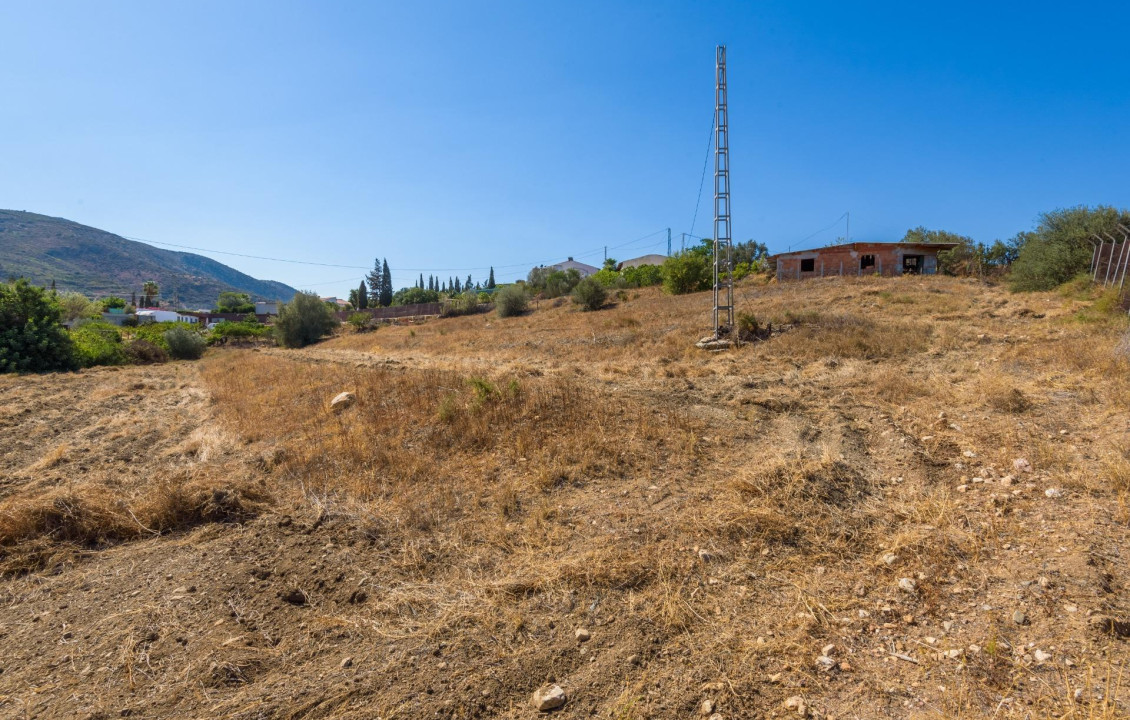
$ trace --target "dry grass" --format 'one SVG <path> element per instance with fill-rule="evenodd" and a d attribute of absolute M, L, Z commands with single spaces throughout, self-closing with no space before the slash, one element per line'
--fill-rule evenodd
<path fill-rule="evenodd" d="M 10 568 L 51 570 L 7 578 L 0 591 L 0 629 L 13 660 L 0 676 L 0 709 L 44 716 L 136 714 L 187 717 L 530 717 L 528 694 L 548 681 L 566 687 L 568 717 L 691 717 L 708 698 L 725 718 L 772 716 L 795 694 L 826 717 L 1124 717 L 1126 641 L 1089 631 L 1086 614 L 1129 615 L 1124 548 L 1130 523 L 1130 359 L 1119 349 L 1126 323 L 1079 294 L 1012 296 L 993 286 L 941 278 L 865 279 L 740 287 L 738 308 L 785 330 L 773 339 L 715 355 L 692 349 L 708 312 L 709 294 L 672 299 L 649 289 L 620 296 L 614 307 L 590 314 L 549 302 L 521 317 L 470 316 L 347 334 L 302 351 L 238 350 L 212 353 L 197 365 L 42 379 L 0 379 L 0 432 L 40 434 L 6 461 L 0 488 L 0 540 Z M 91 421 L 59 435 L 32 422 L 25 409 L 79 381 Z M 133 442 L 136 427 L 153 428 L 123 463 L 114 444 Z M 344 389 L 357 396 L 352 407 L 335 414 L 328 401 Z M 70 545 L 87 549 L 61 564 L 55 552 Z M 822 669 L 815 659 L 830 643 L 835 666 Z M 49 686 L 28 691 L 30 677 L 50 677 Z M 95 432 L 105 417 L 122 418 L 122 425 Z M 577 626 L 591 630 L 591 642 L 574 641 Z"/>

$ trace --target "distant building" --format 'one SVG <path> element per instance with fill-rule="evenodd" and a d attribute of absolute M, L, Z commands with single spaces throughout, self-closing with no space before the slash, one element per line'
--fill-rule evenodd
<path fill-rule="evenodd" d="M 140 323 L 169 322 L 197 323 L 200 320 L 197 316 L 190 314 L 155 308 L 144 308 L 138 310 L 136 315 Z"/>
<path fill-rule="evenodd" d="M 278 302 L 265 302 L 259 301 L 255 303 L 255 315 L 278 315 Z"/>
<path fill-rule="evenodd" d="M 659 254 L 649 254 L 620 262 L 617 266 L 618 270 L 646 265 L 661 265 L 667 260 L 667 256 Z"/>
<path fill-rule="evenodd" d="M 576 269 L 582 278 L 595 274 L 600 269 L 591 265 L 575 261 L 571 256 L 566 261 L 549 266 L 552 269 L 566 272 L 571 269 Z"/>
<path fill-rule="evenodd" d="M 344 309 L 350 306 L 349 302 L 336 297 L 323 297 L 319 298 L 324 302 L 335 304 L 340 309 Z"/>
<path fill-rule="evenodd" d="M 778 280 L 797 279 L 842 275 L 855 276 L 870 275 L 893 276 L 908 274 L 937 274 L 937 253 L 957 247 L 957 243 L 852 242 L 844 244 L 814 249 L 781 253 L 770 256 L 769 261 L 776 261 L 776 276 Z"/>

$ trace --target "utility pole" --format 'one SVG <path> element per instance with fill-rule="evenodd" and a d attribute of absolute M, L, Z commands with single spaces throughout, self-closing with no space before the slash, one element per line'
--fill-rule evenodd
<path fill-rule="evenodd" d="M 685 252 L 685 244 L 687 233 L 683 232 L 682 234 L 681 232 L 681 252 Z"/>
<path fill-rule="evenodd" d="M 672 237 L 671 228 L 667 228 L 667 255 L 670 256 L 672 248 Z"/>
<path fill-rule="evenodd" d="M 850 211 L 845 213 L 846 222 L 845 233 L 845 244 L 850 243 Z"/>
<path fill-rule="evenodd" d="M 712 331 L 718 336 L 731 331 L 734 325 L 731 222 L 730 205 L 727 80 L 726 67 L 726 47 L 720 44 L 716 49 L 715 163 L 714 229 L 713 248 L 714 254 L 713 277 L 713 290 L 714 302 Z"/>

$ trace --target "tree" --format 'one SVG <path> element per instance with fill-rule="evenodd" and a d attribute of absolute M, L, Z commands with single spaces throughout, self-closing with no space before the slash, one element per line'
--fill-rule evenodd
<path fill-rule="evenodd" d="M 486 286 L 487 289 L 494 289 L 496 286 L 494 273 L 493 266 L 490 269 L 489 275 Z"/>
<path fill-rule="evenodd" d="M 0 372 L 39 372 L 76 369 L 77 365 L 73 342 L 59 323 L 60 309 L 55 298 L 44 289 L 33 286 L 24 278 L 0 285 Z"/>
<path fill-rule="evenodd" d="M 528 306 L 528 297 L 523 287 L 518 284 L 505 286 L 496 292 L 494 298 L 498 315 L 502 317 L 509 317 L 519 315 L 525 312 Z"/>
<path fill-rule="evenodd" d="M 1130 211 L 1109 206 L 1078 206 L 1040 214 L 1036 230 L 1024 234 L 1023 244 L 1018 250 L 1010 278 L 1011 289 L 1015 291 L 1049 290 L 1089 270 L 1095 244 L 1094 235 L 1105 239 L 1105 234 L 1119 239 L 1118 225 L 1130 228 Z"/>
<path fill-rule="evenodd" d="M 606 270 L 615 271 L 617 270 L 617 261 L 613 258 L 604 258 L 602 269 Z"/>
<path fill-rule="evenodd" d="M 455 291 L 457 294 L 461 292 L 462 292 L 462 286 L 459 278 L 457 276 L 455 279 Z"/>
<path fill-rule="evenodd" d="M 767 245 L 750 239 L 746 242 L 738 243 L 733 246 L 732 257 L 735 267 L 740 264 L 744 264 L 753 265 L 767 258 L 769 253 Z"/>
<path fill-rule="evenodd" d="M 143 283 L 143 303 L 144 307 L 154 307 L 158 300 L 159 286 L 155 281 L 150 280 Z"/>
<path fill-rule="evenodd" d="M 356 291 L 357 297 L 357 302 L 353 303 L 355 308 L 361 310 L 368 308 L 368 289 L 364 279 L 362 279 Z"/>
<path fill-rule="evenodd" d="M 387 307 L 391 305 L 394 290 L 393 290 L 390 270 L 386 258 L 383 262 L 382 273 L 382 278 L 380 296 L 380 306 Z"/>
<path fill-rule="evenodd" d="M 87 319 L 100 317 L 102 310 L 101 306 L 80 293 L 74 292 L 65 292 L 57 296 L 57 301 L 61 311 L 62 323 L 69 324 L 80 319 Z"/>
<path fill-rule="evenodd" d="M 376 258 L 374 262 L 374 269 L 368 273 L 365 279 L 368 281 L 368 294 L 369 306 L 375 307 L 379 307 L 381 295 L 383 279 L 383 273 L 380 258 Z"/>
<path fill-rule="evenodd" d="M 418 287 L 421 289 L 425 289 L 424 284 L 424 280 L 422 272 L 419 277 L 418 283 Z"/>
<path fill-rule="evenodd" d="M 662 267 L 664 289 L 671 294 L 684 294 L 708 289 L 711 285 L 712 273 L 712 253 L 696 252 L 689 250 L 666 259 Z"/>
<path fill-rule="evenodd" d="M 122 298 L 114 296 L 111 296 L 104 298 L 100 301 L 103 311 L 108 311 L 114 309 L 124 309 L 127 305 L 126 301 Z"/>
<path fill-rule="evenodd" d="M 253 313 L 255 310 L 255 306 L 248 294 L 231 291 L 220 292 L 214 311 L 218 313 L 236 313 L 240 314 Z"/>
<path fill-rule="evenodd" d="M 439 302 L 439 293 L 435 291 L 422 288 L 403 288 L 394 293 L 391 305 L 396 306 Z"/>
<path fill-rule="evenodd" d="M 319 299 L 317 295 L 310 293 L 297 293 L 291 302 L 283 305 L 275 322 L 275 333 L 277 341 L 285 347 L 302 347 L 314 342 L 331 333 L 338 324 L 329 307 Z"/>
<path fill-rule="evenodd" d="M 470 290 L 472 286 L 472 276 L 473 275 L 469 274 L 463 286 L 464 290 Z"/>

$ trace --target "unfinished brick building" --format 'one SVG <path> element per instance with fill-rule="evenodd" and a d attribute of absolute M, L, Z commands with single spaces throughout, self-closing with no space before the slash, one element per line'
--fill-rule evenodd
<path fill-rule="evenodd" d="M 850 276 L 877 275 L 888 276 L 907 274 L 936 274 L 938 265 L 937 260 L 938 253 L 956 247 L 957 243 L 854 242 L 828 247 L 776 254 L 770 257 L 770 261 L 776 261 L 776 275 L 778 280 L 786 280 L 845 275 Z"/>

